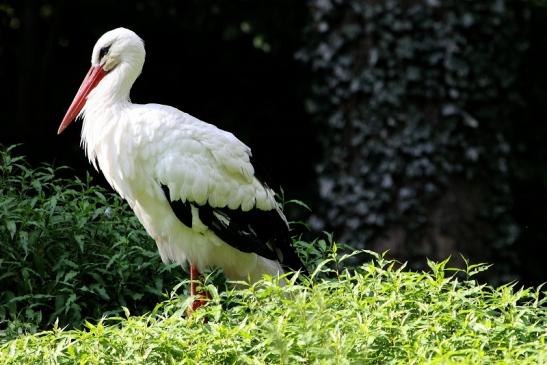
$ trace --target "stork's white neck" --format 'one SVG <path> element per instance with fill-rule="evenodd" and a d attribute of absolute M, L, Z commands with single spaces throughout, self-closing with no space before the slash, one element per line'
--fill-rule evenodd
<path fill-rule="evenodd" d="M 84 114 L 86 114 L 88 109 L 91 109 L 95 107 L 107 107 L 115 104 L 129 101 L 129 95 L 132 86 L 142 71 L 142 64 L 131 64 L 126 62 L 122 62 L 111 70 L 91 92 L 88 97 L 84 109 Z"/>
<path fill-rule="evenodd" d="M 131 88 L 142 70 L 142 64 L 121 62 L 120 64 L 107 74 L 89 95 L 82 111 L 83 121 L 81 137 L 81 143 L 90 161 L 97 167 L 95 162 L 101 145 L 108 136 L 112 136 L 116 127 L 120 128 L 124 109 L 132 106 L 129 97 Z"/>

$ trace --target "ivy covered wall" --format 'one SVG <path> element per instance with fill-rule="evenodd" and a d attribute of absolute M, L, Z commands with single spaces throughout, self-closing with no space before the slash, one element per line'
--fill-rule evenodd
<path fill-rule="evenodd" d="M 511 156 L 514 147 L 511 141 L 512 128 L 522 102 L 516 87 L 518 71 L 528 44 L 525 38 L 529 15 L 524 3 L 506 0 L 484 1 L 444 0 L 387 1 L 364 0 L 356 1 L 312 0 L 308 2 L 313 17 L 307 30 L 308 46 L 298 53 L 298 57 L 313 68 L 315 75 L 312 95 L 307 103 L 308 111 L 313 114 L 324 154 L 317 170 L 319 190 L 325 208 L 311 219 L 316 229 L 333 229 L 340 240 L 357 246 L 381 250 L 390 249 L 393 255 L 402 259 L 443 258 L 457 251 L 472 259 L 501 263 L 496 274 L 501 279 L 508 278 L 514 258 L 509 252 L 519 233 L 519 228 L 510 213 L 513 204 Z"/>

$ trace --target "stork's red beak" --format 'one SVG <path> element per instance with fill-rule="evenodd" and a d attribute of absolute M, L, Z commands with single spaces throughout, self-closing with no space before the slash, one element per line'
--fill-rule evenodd
<path fill-rule="evenodd" d="M 77 117 L 84 106 L 88 95 L 98 84 L 106 74 L 106 73 L 101 66 L 92 66 L 88 72 L 81 85 L 76 95 L 64 117 L 60 125 L 58 130 L 58 134 L 62 133 L 75 118 Z"/>

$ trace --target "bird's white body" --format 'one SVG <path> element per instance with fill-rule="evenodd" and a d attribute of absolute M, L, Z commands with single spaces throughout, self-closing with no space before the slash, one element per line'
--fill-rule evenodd
<path fill-rule="evenodd" d="M 229 279 L 257 281 L 265 272 L 274 275 L 282 272 L 280 264 L 253 253 L 245 253 L 225 243 L 202 223 L 197 212 L 192 211 L 192 227 L 187 227 L 175 215 L 161 187 L 165 185 L 169 188 L 170 200 L 190 201 L 199 205 L 206 204 L 212 207 L 247 210 L 254 209 L 267 210 L 278 209 L 273 192 L 255 179 L 253 167 L 250 162 L 250 149 L 233 135 L 169 106 L 154 104 L 139 105 L 129 102 L 129 90 L 141 71 L 144 60 L 144 47 L 140 58 L 138 49 L 132 54 L 125 46 L 123 57 L 133 57 L 129 63 L 122 59 L 89 94 L 83 110 L 82 144 L 89 159 L 95 167 L 100 169 L 112 187 L 127 201 L 146 230 L 156 241 L 162 260 L 182 263 L 189 261 L 201 269 L 210 266 L 221 267 Z M 107 33 L 98 41 L 93 53 L 92 64 L 98 63 L 99 46 L 110 42 L 108 38 L 119 39 L 120 35 L 115 30 Z M 116 55 L 116 49 L 110 49 L 110 53 Z"/>

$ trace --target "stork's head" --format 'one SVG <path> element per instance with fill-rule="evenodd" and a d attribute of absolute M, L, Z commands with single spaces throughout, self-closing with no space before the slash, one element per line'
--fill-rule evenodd
<path fill-rule="evenodd" d="M 141 70 L 144 62 L 145 55 L 144 44 L 141 38 L 131 30 L 124 28 L 118 28 L 105 33 L 101 36 L 94 46 L 91 61 L 92 67 L 100 67 L 106 73 L 110 72 L 123 62 L 130 67 Z"/>
<path fill-rule="evenodd" d="M 132 31 L 124 28 L 117 28 L 102 35 L 94 46 L 91 59 L 91 68 L 82 83 L 58 130 L 59 135 L 71 122 L 78 117 L 85 105 L 88 97 L 94 89 L 102 89 L 104 95 L 108 93 L 112 96 L 116 96 L 127 99 L 132 85 L 142 70 L 145 57 L 144 43 L 141 38 Z"/>

